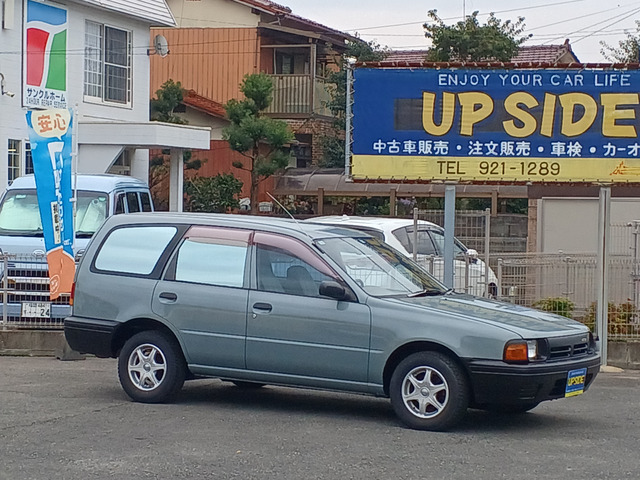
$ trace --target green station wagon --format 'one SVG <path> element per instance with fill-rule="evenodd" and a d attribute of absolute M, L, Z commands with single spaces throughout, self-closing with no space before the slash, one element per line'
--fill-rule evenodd
<path fill-rule="evenodd" d="M 484 298 L 453 293 L 408 258 L 371 235 L 346 228 L 265 217 L 208 214 L 140 213 L 110 217 L 94 236 L 77 270 L 72 315 L 65 320 L 65 335 L 72 349 L 102 357 L 117 357 L 121 386 L 133 400 L 147 403 L 171 401 L 188 378 L 215 377 L 235 383 L 239 388 L 255 388 L 268 384 L 351 392 L 389 397 L 399 420 L 414 429 L 445 430 L 463 419 L 468 407 L 509 413 L 529 411 L 542 401 L 578 395 L 587 390 L 599 371 L 600 357 L 588 327 L 566 318 Z"/>

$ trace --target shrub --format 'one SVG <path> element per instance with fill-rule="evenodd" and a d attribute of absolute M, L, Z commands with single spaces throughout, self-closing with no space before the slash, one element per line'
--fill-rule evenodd
<path fill-rule="evenodd" d="M 550 298 L 541 299 L 532 304 L 533 308 L 557 314 L 565 317 L 572 318 L 572 314 L 575 306 L 573 302 L 567 298 L 561 297 L 548 297 Z"/>

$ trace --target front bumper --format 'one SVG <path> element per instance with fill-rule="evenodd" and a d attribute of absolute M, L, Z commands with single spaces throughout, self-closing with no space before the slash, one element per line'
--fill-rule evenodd
<path fill-rule="evenodd" d="M 587 390 L 599 372 L 601 360 L 599 355 L 590 355 L 582 359 L 574 359 L 562 361 L 552 361 L 536 364 L 517 365 L 507 364 L 501 361 L 479 360 L 469 360 L 465 362 L 471 380 L 474 403 L 478 405 L 507 405 L 530 404 L 565 397 L 568 372 L 586 367 L 587 372 L 583 391 Z"/>

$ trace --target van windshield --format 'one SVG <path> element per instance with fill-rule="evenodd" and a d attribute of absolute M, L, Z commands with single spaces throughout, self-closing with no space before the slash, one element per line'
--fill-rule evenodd
<path fill-rule="evenodd" d="M 42 237 L 43 233 L 37 198 L 36 190 L 9 190 L 0 206 L 0 235 L 13 236 L 23 236 Z M 87 238 L 92 236 L 105 219 L 108 209 L 108 197 L 106 193 L 97 192 L 79 191 L 76 219 L 76 238 Z"/>

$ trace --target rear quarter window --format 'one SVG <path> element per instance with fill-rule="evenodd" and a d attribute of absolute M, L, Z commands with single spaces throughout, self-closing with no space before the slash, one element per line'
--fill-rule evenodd
<path fill-rule="evenodd" d="M 140 226 L 114 229 L 106 238 L 96 256 L 94 264 L 96 269 L 103 271 L 143 275 L 148 275 L 152 273 L 160 257 L 177 232 L 177 228 L 170 226 Z"/>

